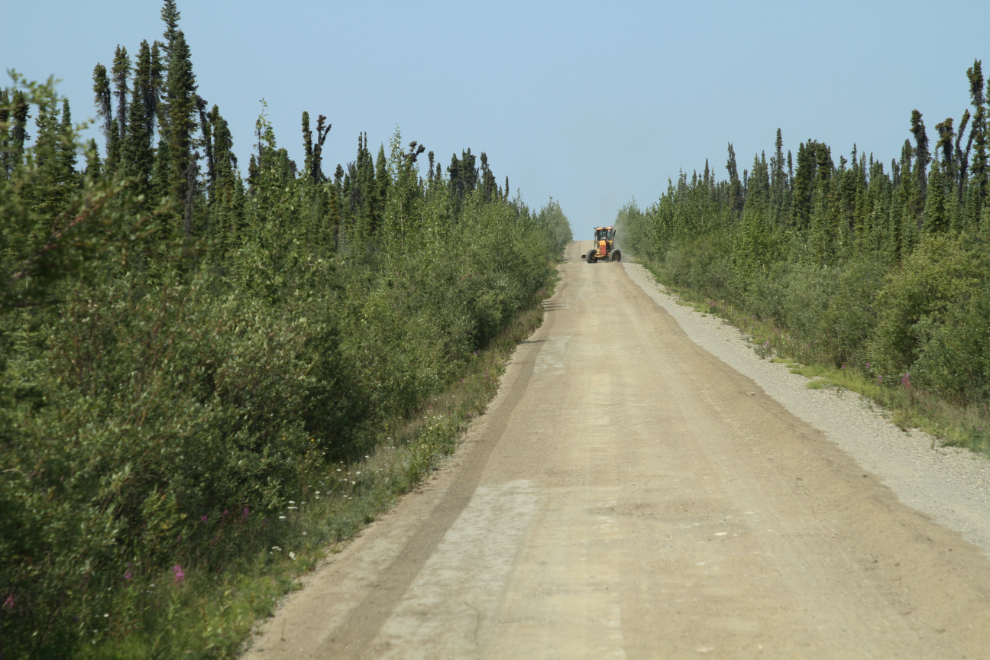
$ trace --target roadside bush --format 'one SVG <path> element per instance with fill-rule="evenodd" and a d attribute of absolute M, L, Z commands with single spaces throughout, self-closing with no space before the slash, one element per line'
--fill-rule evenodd
<path fill-rule="evenodd" d="M 960 403 L 986 403 L 990 398 L 990 292 L 985 281 L 982 288 L 963 303 L 951 306 L 946 310 L 941 324 L 929 317 L 921 320 L 915 325 L 915 332 L 919 343 L 918 356 L 911 369 L 912 376 L 920 386 L 942 394 Z"/>
<path fill-rule="evenodd" d="M 732 235 L 727 232 L 716 232 L 696 239 L 675 245 L 666 252 L 660 266 L 675 285 L 689 288 L 707 297 L 735 299 L 737 291 L 733 288 L 734 274 L 732 258 Z"/>
<path fill-rule="evenodd" d="M 973 294 L 979 291 L 981 280 L 986 272 L 986 266 L 962 237 L 935 236 L 925 239 L 899 268 L 891 273 L 876 298 L 877 324 L 870 340 L 868 350 L 878 372 L 888 376 L 899 376 L 910 369 L 919 355 L 923 337 L 932 337 L 945 322 L 951 308 L 966 305 Z"/>

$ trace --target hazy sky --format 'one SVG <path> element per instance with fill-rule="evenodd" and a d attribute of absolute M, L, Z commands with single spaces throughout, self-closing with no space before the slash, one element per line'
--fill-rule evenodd
<path fill-rule="evenodd" d="M 724 178 L 727 143 L 733 142 L 742 169 L 751 165 L 755 152 L 772 150 L 776 128 L 782 128 L 786 150 L 810 138 L 828 142 L 836 160 L 857 146 L 889 163 L 907 137 L 911 109 L 920 109 L 931 137 L 936 123 L 948 116 L 958 118 L 969 103 L 965 70 L 987 54 L 990 2 L 714 2 L 362 2 L 179 0 L 180 24 L 190 45 L 200 94 L 230 122 L 243 174 L 254 142 L 253 129 L 264 97 L 279 143 L 301 164 L 300 113 L 325 114 L 333 125 L 325 147 L 326 171 L 355 159 L 358 132 L 366 131 L 375 151 L 400 126 L 404 142 L 419 140 L 446 166 L 455 151 L 486 152 L 500 184 L 506 175 L 530 206 L 539 207 L 552 196 L 560 202 L 579 239 L 597 224 L 610 223 L 619 207 L 634 197 L 642 207 L 654 202 L 680 170 L 703 169 L 706 157 Z M 97 61 L 109 67 L 118 43 L 134 55 L 142 39 L 161 39 L 160 2 L 153 0 L 34 0 L 5 3 L 0 48 L 0 68 L 15 69 L 33 79 L 61 78 L 59 91 L 71 100 L 76 121 L 94 115 L 90 77 Z"/>

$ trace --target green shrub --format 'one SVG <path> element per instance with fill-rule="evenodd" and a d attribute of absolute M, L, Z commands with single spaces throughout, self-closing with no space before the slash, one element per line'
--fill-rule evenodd
<path fill-rule="evenodd" d="M 986 263 L 981 261 L 965 239 L 936 236 L 925 239 L 899 268 L 891 273 L 876 296 L 877 324 L 870 340 L 868 350 L 878 371 L 888 377 L 897 376 L 910 370 L 920 353 L 922 335 L 929 336 L 945 323 L 948 312 L 954 307 L 967 304 L 972 295 L 979 290 L 981 279 L 986 276 Z"/>
<path fill-rule="evenodd" d="M 990 292 L 985 281 L 982 288 L 963 303 L 951 306 L 946 310 L 940 324 L 928 316 L 916 323 L 915 330 L 919 343 L 918 356 L 911 369 L 913 380 L 920 386 L 943 394 L 956 401 L 967 403 L 984 403 L 990 399 Z"/>

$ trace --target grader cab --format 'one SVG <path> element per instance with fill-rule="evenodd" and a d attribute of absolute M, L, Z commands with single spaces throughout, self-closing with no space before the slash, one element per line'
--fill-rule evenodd
<path fill-rule="evenodd" d="M 605 227 L 596 227 L 594 233 L 594 247 L 584 256 L 587 263 L 595 263 L 600 260 L 605 261 L 613 261 L 617 262 L 621 260 L 621 251 L 615 247 L 615 239 L 616 229 L 611 226 Z"/>

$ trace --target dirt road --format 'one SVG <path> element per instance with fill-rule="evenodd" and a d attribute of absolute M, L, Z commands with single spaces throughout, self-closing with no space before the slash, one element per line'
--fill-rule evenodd
<path fill-rule="evenodd" d="M 322 570 L 269 621 L 247 658 L 656 658 L 705 657 L 832 658 L 990 658 L 990 563 L 973 544 L 898 501 L 891 491 L 807 423 L 798 419 L 747 379 L 702 349 L 615 264 L 587 265 L 579 259 L 584 243 L 573 243 L 542 328 L 518 350 L 503 379 L 500 395 L 446 468 L 369 529 Z"/>

